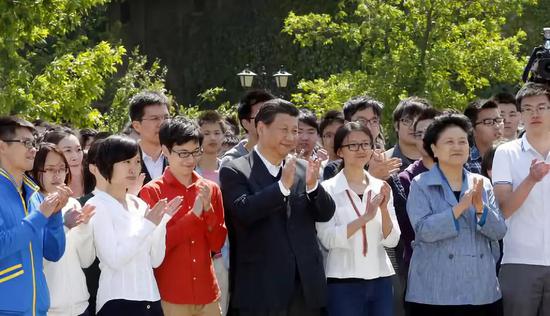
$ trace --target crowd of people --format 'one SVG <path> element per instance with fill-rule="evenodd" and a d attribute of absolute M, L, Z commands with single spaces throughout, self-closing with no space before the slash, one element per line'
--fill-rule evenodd
<path fill-rule="evenodd" d="M 342 316 L 440 315 L 521 316 L 550 315 L 550 89 L 543 84 L 527 83 L 514 95 L 503 93 L 473 101 L 462 112 L 433 106 L 428 100 L 414 96 L 401 100 L 392 113 L 392 131 L 382 129 L 384 104 L 368 96 L 351 97 L 339 110 L 328 111 L 320 120 L 310 109 L 301 109 L 260 89 L 247 92 L 238 105 L 238 120 L 223 117 L 215 111 L 203 111 L 197 119 L 170 115 L 169 101 L 161 92 L 143 91 L 129 100 L 129 126 L 118 135 L 90 129 L 77 130 L 40 121 L 30 122 L 16 116 L 0 117 L 0 315 L 48 315 L 287 316 L 327 315 Z M 395 133 L 396 145 L 387 149 L 385 134 Z"/>

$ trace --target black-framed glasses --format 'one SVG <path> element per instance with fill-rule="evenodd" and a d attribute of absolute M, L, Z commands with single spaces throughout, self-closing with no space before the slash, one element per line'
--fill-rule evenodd
<path fill-rule="evenodd" d="M 68 173 L 69 168 L 46 168 L 42 170 L 38 170 L 41 172 L 53 175 L 58 175 L 56 174 L 65 175 Z"/>
<path fill-rule="evenodd" d="M 368 150 L 372 150 L 372 144 L 369 142 L 365 142 L 363 143 L 356 143 L 346 144 L 342 145 L 342 147 L 346 147 L 351 151 L 359 151 L 360 147 L 363 150 L 367 151 Z"/>
<path fill-rule="evenodd" d="M 36 139 L 22 139 L 24 140 L 17 139 L 13 139 L 11 140 L 3 140 L 4 142 L 9 143 L 21 143 L 28 149 L 34 149 L 38 148 L 38 143 Z"/>
<path fill-rule="evenodd" d="M 202 148 L 199 148 L 195 150 L 190 152 L 185 150 L 181 151 L 177 151 L 173 150 L 171 151 L 180 157 L 179 158 L 185 159 L 191 156 L 195 158 L 199 157 L 201 156 L 203 152 Z"/>
<path fill-rule="evenodd" d="M 497 118 L 491 119 L 487 118 L 489 119 L 484 119 L 475 123 L 474 126 L 481 124 L 488 126 L 499 125 L 503 124 L 504 123 L 504 119 L 502 118 Z"/>
<path fill-rule="evenodd" d="M 359 118 L 353 121 L 365 126 L 372 125 L 379 125 L 380 121 L 378 117 L 375 117 L 371 119 L 361 118 Z"/>
<path fill-rule="evenodd" d="M 156 116 L 144 117 L 140 120 L 145 121 L 162 122 L 162 121 L 170 119 L 172 117 L 169 115 L 164 115 L 160 116 Z"/>
<path fill-rule="evenodd" d="M 399 120 L 404 126 L 409 127 L 413 124 L 413 120 L 409 118 L 402 118 Z"/>

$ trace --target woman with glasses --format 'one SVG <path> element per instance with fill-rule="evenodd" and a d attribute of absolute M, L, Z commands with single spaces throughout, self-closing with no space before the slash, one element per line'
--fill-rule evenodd
<path fill-rule="evenodd" d="M 56 262 L 44 260 L 44 270 L 50 294 L 50 307 L 47 315 L 90 315 L 88 309 L 89 294 L 87 290 L 85 277 L 82 268 L 86 268 L 91 265 L 95 258 L 91 229 L 88 222 L 94 213 L 94 207 L 90 205 L 81 208 L 80 203 L 71 197 L 62 211 L 66 241 L 65 251 L 60 260 Z M 45 196 L 56 191 L 57 186 L 69 183 L 71 175 L 68 163 L 63 154 L 52 143 L 42 143 L 37 152 L 31 174 L 39 186 L 41 195 Z"/>
<path fill-rule="evenodd" d="M 406 301 L 410 303 L 411 315 L 501 315 L 501 294 L 495 268 L 496 264 L 491 249 L 491 243 L 503 237 L 506 232 L 506 226 L 495 199 L 490 181 L 483 176 L 471 173 L 464 168 L 469 156 L 469 147 L 468 136 L 472 127 L 469 120 L 463 115 L 450 114 L 436 117 L 425 132 L 423 140 L 424 149 L 436 163 L 430 170 L 420 174 L 412 180 L 407 203 L 407 210 L 415 235 L 409 273 Z"/>
<path fill-rule="evenodd" d="M 329 315 L 374 315 L 378 316 L 393 315 L 393 294 L 391 276 L 395 274 L 384 247 L 395 247 L 399 240 L 400 232 L 393 206 L 391 189 L 385 182 L 371 176 L 364 168 L 373 154 L 373 138 L 367 126 L 351 121 L 337 130 L 334 140 L 334 151 L 342 158 L 341 171 L 334 177 L 322 183 L 323 187 L 332 197 L 336 205 L 335 214 L 329 222 L 316 224 L 320 241 L 329 251 L 326 264 L 326 271 L 328 286 L 328 300 L 327 309 Z"/>
<path fill-rule="evenodd" d="M 141 170 L 141 164 L 138 145 L 136 141 L 124 136 L 110 136 L 100 142 L 95 157 L 95 166 L 100 174 L 107 182 L 102 190 L 94 191 L 95 195 L 87 203 L 95 206 L 96 212 L 92 220 L 94 242 L 101 271 L 97 296 L 96 310 L 98 315 L 130 315 L 134 316 L 147 315 L 162 315 L 159 292 L 152 269 L 162 264 L 165 253 L 166 224 L 181 203 L 181 196 L 169 201 L 162 199 L 151 208 L 142 200 L 136 196 L 128 193 L 128 189 L 134 187 Z"/>

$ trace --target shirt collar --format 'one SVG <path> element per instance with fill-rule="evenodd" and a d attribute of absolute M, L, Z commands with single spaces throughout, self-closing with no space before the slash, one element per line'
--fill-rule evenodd
<path fill-rule="evenodd" d="M 173 174 L 170 169 L 170 166 L 167 166 L 163 174 L 163 178 L 165 179 L 167 184 L 174 186 L 181 186 L 186 188 L 190 188 L 194 186 L 201 177 L 196 171 L 193 171 L 192 176 L 192 182 L 190 186 L 189 187 L 185 187 Z"/>
<path fill-rule="evenodd" d="M 470 149 L 470 160 L 472 161 L 476 161 L 481 159 L 481 155 L 476 145 L 474 144 Z"/>
<path fill-rule="evenodd" d="M 257 144 L 255 147 L 254 145 L 254 150 L 258 155 L 266 167 L 268 171 L 272 176 L 276 177 L 278 174 L 280 169 L 283 165 L 284 160 L 282 161 L 281 162 L 278 166 L 274 165 L 265 158 L 258 149 Z"/>
<path fill-rule="evenodd" d="M 427 185 L 438 185 L 442 186 L 445 181 L 444 177 L 438 166 L 437 162 L 432 168 L 422 174 L 422 176 L 425 180 Z M 468 175 L 470 172 L 463 168 L 462 169 L 463 177 L 464 179 L 468 179 Z"/>
<path fill-rule="evenodd" d="M 335 184 L 334 191 L 337 195 L 338 194 L 347 190 L 351 190 L 351 189 L 346 178 L 343 170 L 341 170 L 334 178 Z M 374 179 L 368 172 L 364 171 L 364 173 L 366 176 L 368 180 L 367 188 L 369 188 L 375 180 Z"/>
<path fill-rule="evenodd" d="M 161 153 L 157 160 L 153 160 L 153 158 L 147 154 L 142 150 L 142 156 L 145 161 L 145 159 L 153 162 L 159 162 L 157 161 L 165 159 L 164 158 L 164 156 L 161 150 Z"/>
<path fill-rule="evenodd" d="M 530 151 L 529 150 L 533 149 L 533 148 L 528 141 L 526 134 L 525 132 L 524 134 L 521 138 L 521 143 L 520 141 L 521 149 L 524 152 Z"/>

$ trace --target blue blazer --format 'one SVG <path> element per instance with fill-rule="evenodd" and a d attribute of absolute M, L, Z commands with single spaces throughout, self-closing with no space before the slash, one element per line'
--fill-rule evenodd
<path fill-rule="evenodd" d="M 415 239 L 413 243 L 413 252 L 409 271 L 406 301 L 424 304 L 439 305 L 475 305 L 490 304 L 501 298 L 499 283 L 496 275 L 495 260 L 490 247 L 491 241 L 502 239 L 507 230 L 504 219 L 496 202 L 489 179 L 463 170 L 463 183 L 460 197 L 473 186 L 474 177 L 483 177 L 483 195 L 484 207 L 482 215 L 478 221 L 473 207 L 465 211 L 458 219 L 454 218 L 452 209 L 458 202 L 440 168 L 436 165 L 430 171 L 420 174 L 412 180 L 407 205 L 407 211 L 415 233 Z"/>

